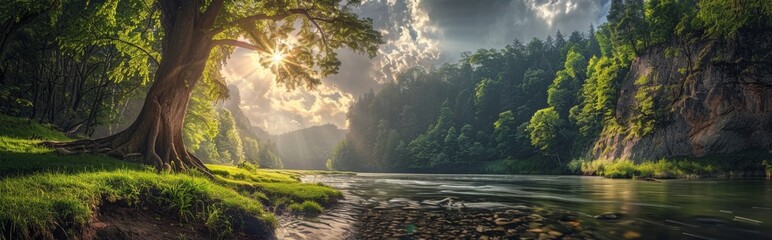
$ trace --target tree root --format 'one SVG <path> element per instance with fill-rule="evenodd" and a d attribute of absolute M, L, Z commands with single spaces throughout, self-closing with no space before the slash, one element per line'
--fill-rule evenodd
<path fill-rule="evenodd" d="M 131 158 L 142 157 L 146 164 L 154 165 L 157 171 L 174 172 L 184 172 L 196 169 L 211 179 L 215 178 L 201 160 L 185 149 L 184 145 L 171 144 L 171 147 L 165 152 L 166 162 L 161 158 L 156 151 L 147 151 L 147 149 L 137 149 L 137 146 L 142 145 L 132 141 L 128 141 L 114 148 L 110 147 L 115 144 L 116 137 L 106 137 L 108 138 L 97 139 L 81 140 L 69 142 L 55 142 L 51 141 L 41 142 L 40 145 L 54 149 L 58 154 L 63 156 L 94 153 L 103 154 L 116 158 L 124 160 Z M 155 148 L 155 141 L 149 141 L 146 146 Z M 179 144 L 182 143 L 180 138 Z"/>

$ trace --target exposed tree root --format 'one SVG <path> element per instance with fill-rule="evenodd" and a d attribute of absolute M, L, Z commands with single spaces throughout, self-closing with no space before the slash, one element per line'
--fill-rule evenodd
<path fill-rule="evenodd" d="M 138 159 L 145 164 L 153 165 L 157 171 L 178 172 L 183 172 L 195 169 L 210 177 L 214 178 L 202 161 L 186 150 L 182 137 L 181 130 L 176 132 L 167 124 L 162 124 L 164 121 L 163 117 L 156 117 L 155 124 L 136 124 L 117 134 L 103 138 L 82 140 L 67 142 L 41 142 L 43 146 L 53 148 L 61 155 L 72 155 L 86 153 L 98 153 L 125 160 L 130 159 Z"/>

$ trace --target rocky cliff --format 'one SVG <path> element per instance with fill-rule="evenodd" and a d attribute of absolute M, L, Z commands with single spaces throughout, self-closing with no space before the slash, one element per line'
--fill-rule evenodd
<path fill-rule="evenodd" d="M 633 61 L 628 74 L 621 83 L 615 115 L 616 121 L 621 125 L 614 128 L 607 126 L 600 138 L 596 140 L 590 152 L 593 157 L 610 159 L 621 158 L 640 160 L 680 156 L 700 156 L 728 153 L 754 149 L 768 150 L 772 148 L 772 52 L 771 33 L 743 37 L 731 42 L 705 41 L 684 47 L 675 44 L 651 48 Z M 642 126 L 652 126 L 647 130 L 641 131 Z"/>

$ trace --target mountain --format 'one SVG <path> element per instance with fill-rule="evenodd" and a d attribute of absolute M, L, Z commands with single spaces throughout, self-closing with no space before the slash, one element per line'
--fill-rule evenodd
<path fill-rule="evenodd" d="M 296 169 L 326 169 L 325 165 L 335 147 L 345 136 L 345 131 L 332 124 L 316 126 L 285 133 L 280 135 L 275 135 L 270 137 L 275 144 L 282 158 L 283 162 L 285 168 Z"/>
<path fill-rule="evenodd" d="M 228 85 L 230 97 L 219 107 L 228 111 L 232 117 L 239 136 L 241 139 L 241 143 L 244 155 L 249 161 L 257 161 L 261 167 L 272 168 L 282 168 L 283 164 L 275 144 L 269 137 L 262 134 L 265 132 L 256 131 L 252 124 L 239 105 L 241 101 L 239 89 L 234 85 Z"/>

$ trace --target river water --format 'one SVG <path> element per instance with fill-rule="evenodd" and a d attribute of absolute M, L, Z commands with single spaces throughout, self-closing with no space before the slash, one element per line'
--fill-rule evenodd
<path fill-rule="evenodd" d="M 317 218 L 297 218 L 281 219 L 277 236 L 281 239 L 348 239 L 359 238 L 356 233 L 361 227 L 361 217 L 363 212 L 373 208 L 395 205 L 417 208 L 436 206 L 438 201 L 450 198 L 457 204 L 462 203 L 464 208 L 510 208 L 525 207 L 569 212 L 574 215 L 594 232 L 595 239 L 620 239 L 638 236 L 642 239 L 772 239 L 772 181 L 765 179 L 729 179 L 669 180 L 662 182 L 654 182 L 635 180 L 615 180 L 598 177 L 573 176 L 495 175 L 434 174 L 393 174 L 359 173 L 355 175 L 313 175 L 302 178 L 306 182 L 322 183 L 341 190 L 347 198 Z M 593 217 L 613 212 L 617 219 L 597 219 Z M 637 233 L 631 236 L 623 234 L 630 232 Z"/>

